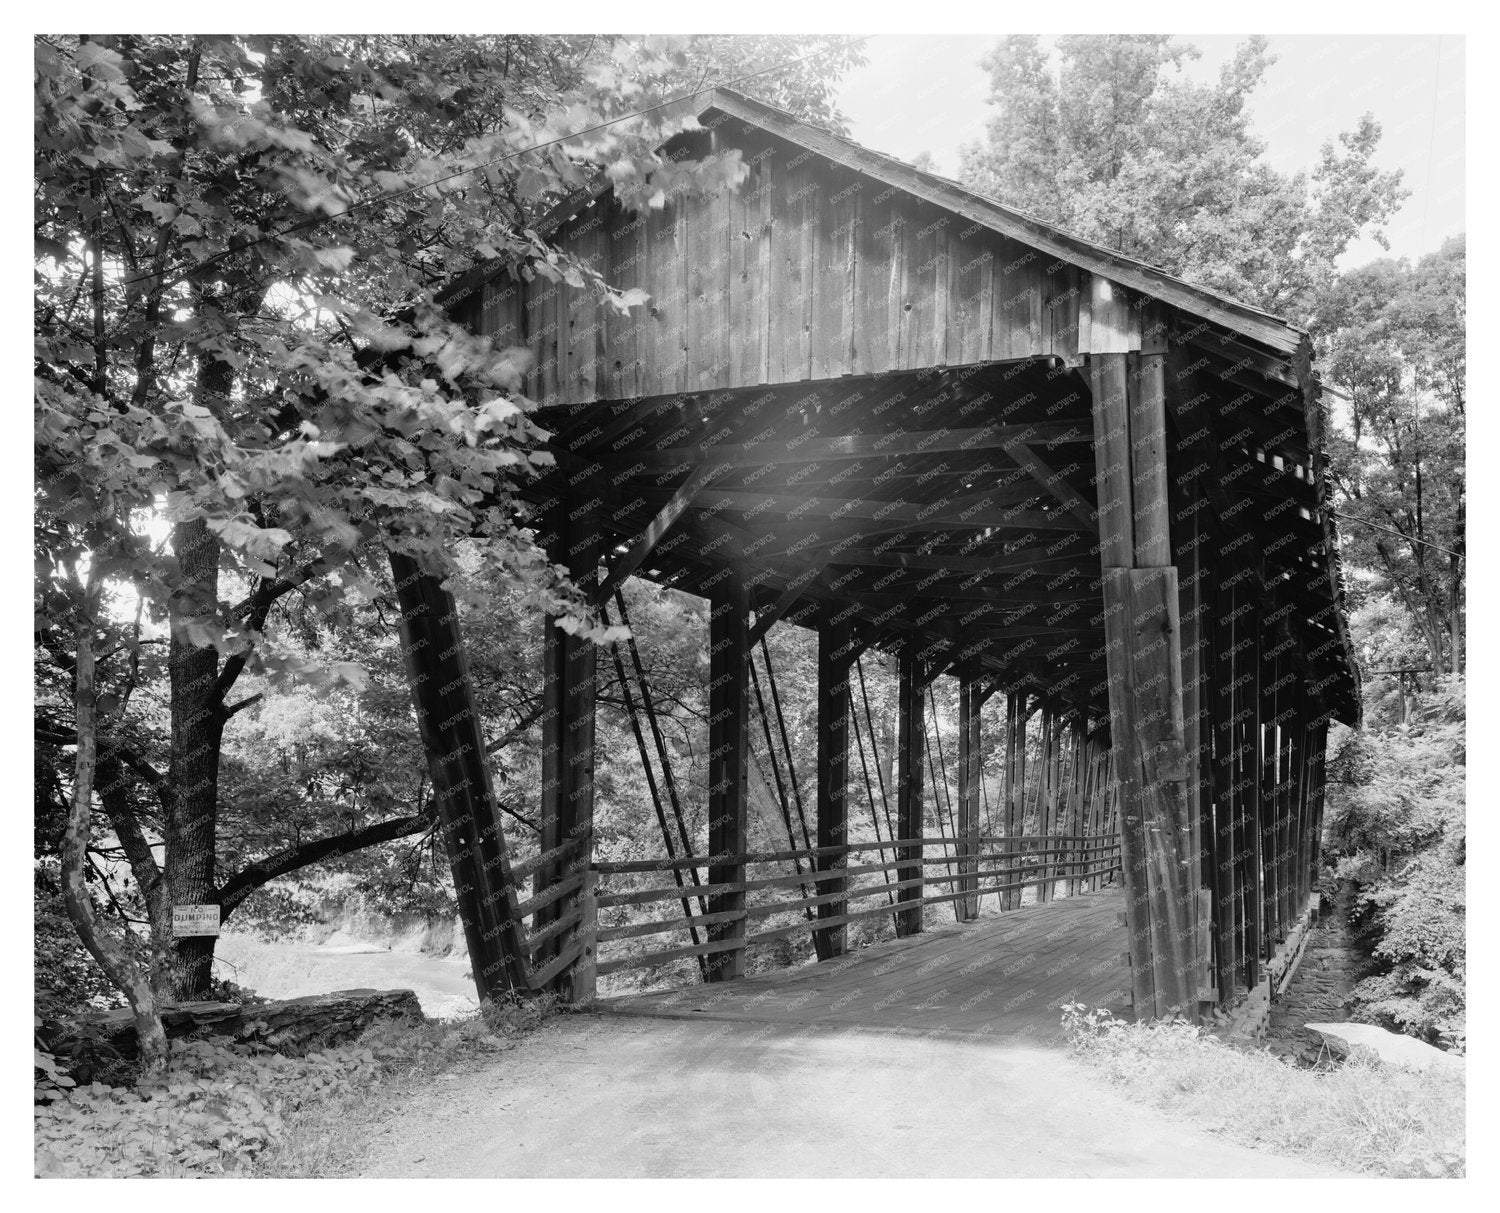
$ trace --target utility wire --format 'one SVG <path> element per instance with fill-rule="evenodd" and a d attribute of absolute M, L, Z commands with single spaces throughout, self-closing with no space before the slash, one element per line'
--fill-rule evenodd
<path fill-rule="evenodd" d="M 1436 543 L 1405 534 L 1397 530 L 1383 526 L 1361 518 L 1341 513 L 1338 517 L 1339 522 L 1352 522 L 1378 530 L 1412 543 L 1430 547 L 1461 560 L 1463 554 Z"/>
<path fill-rule="evenodd" d="M 660 110 L 688 99 L 703 91 L 702 86 L 661 102 L 576 131 L 511 152 L 482 163 L 397 190 L 355 201 L 338 213 L 315 215 L 259 237 L 235 248 L 224 250 L 196 263 L 160 273 L 143 273 L 124 279 L 121 285 L 126 287 L 163 277 L 160 290 L 175 285 L 216 262 L 243 252 L 267 241 L 284 237 L 310 228 L 334 218 L 343 218 L 360 209 L 380 203 L 387 203 L 442 183 L 475 173 L 529 153 L 557 145 Z M 841 47 L 831 47 L 720 82 L 714 87 L 725 87 L 783 70 L 809 60 L 831 54 Z"/>

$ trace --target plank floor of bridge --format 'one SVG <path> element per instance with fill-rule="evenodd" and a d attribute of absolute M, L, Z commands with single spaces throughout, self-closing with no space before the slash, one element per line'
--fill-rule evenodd
<path fill-rule="evenodd" d="M 1128 939 L 1119 919 L 1125 904 L 1119 891 L 1107 891 L 1027 907 L 964 924 L 932 925 L 918 935 L 880 943 L 832 960 L 760 974 L 734 981 L 599 999 L 595 1008 L 604 1013 L 760 1022 L 943 1036 L 1009 1037 L 1042 1044 L 1058 1037 L 1061 1005 L 1074 1001 L 1123 1013 L 1128 1000 L 1128 980 L 1122 961 Z M 929 923 L 939 915 L 936 907 L 928 911 Z"/>

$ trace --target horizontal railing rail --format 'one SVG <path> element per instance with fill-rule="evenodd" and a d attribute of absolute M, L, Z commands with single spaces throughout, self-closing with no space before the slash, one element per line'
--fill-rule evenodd
<path fill-rule="evenodd" d="M 1091 891 L 1121 870 L 1119 836 L 982 836 L 910 838 L 760 852 L 595 862 L 594 910 L 602 916 L 595 935 L 598 945 L 657 936 L 708 934 L 707 928 L 745 924 L 730 937 L 597 958 L 598 975 L 708 956 L 771 942 L 805 931 L 819 931 L 882 915 L 899 915 L 919 908 L 1032 888 L 1052 890 L 1065 881 L 1069 892 Z M 808 864 L 804 871 L 750 872 L 742 880 L 706 882 L 687 887 L 676 884 L 604 888 L 625 878 L 627 886 L 656 874 L 710 867 L 756 869 L 796 862 Z M 767 898 L 737 909 L 659 917 L 630 921 L 631 912 L 670 903 L 682 906 L 685 892 L 694 900 L 754 892 Z M 753 933 L 745 927 L 783 915 L 797 915 L 795 922 L 767 923 Z M 882 897 L 886 904 L 870 906 L 854 904 Z M 863 858 L 876 851 L 891 854 L 878 860 Z"/>

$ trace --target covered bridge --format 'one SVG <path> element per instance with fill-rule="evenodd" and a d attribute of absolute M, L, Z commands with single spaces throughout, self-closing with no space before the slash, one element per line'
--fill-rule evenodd
<path fill-rule="evenodd" d="M 900 936 L 922 931 L 924 906 L 953 901 L 972 918 L 988 877 L 1013 878 L 1024 839 L 981 836 L 976 785 L 981 705 L 999 689 L 1011 705 L 1039 703 L 1072 746 L 1067 876 L 1083 888 L 1122 870 L 1129 988 L 1138 1016 L 1199 1012 L 1263 981 L 1264 966 L 1305 909 L 1317 859 L 1327 724 L 1359 717 L 1357 675 L 1344 626 L 1336 537 L 1321 448 L 1322 412 L 1307 334 L 1272 316 L 1071 235 L 722 88 L 698 98 L 700 128 L 667 145 L 676 158 L 739 154 L 750 171 L 737 190 L 667 195 L 657 208 L 605 188 L 556 211 L 544 233 L 622 290 L 641 289 L 650 301 L 621 313 L 591 290 L 517 277 L 498 261 L 482 265 L 447 291 L 449 306 L 476 328 L 535 354 L 526 385 L 558 465 L 527 490 L 551 552 L 601 604 L 632 574 L 707 598 L 711 604 L 708 836 L 646 868 L 677 884 L 605 897 L 592 854 L 594 646 L 547 627 L 542 856 L 521 871 L 506 856 L 482 759 L 465 751 L 464 701 L 422 701 L 439 794 L 480 993 L 518 986 L 592 997 L 601 941 L 672 923 L 599 929 L 600 906 L 680 903 L 693 920 L 690 953 L 714 982 L 739 978 L 756 913 L 746 891 L 803 892 L 820 959 L 842 954 L 846 924 L 865 913 L 893 913 Z M 816 872 L 799 883 L 758 878 L 745 833 L 754 646 L 774 624 L 818 631 L 816 841 L 782 855 Z M 861 651 L 896 654 L 901 678 L 894 832 L 879 851 L 848 842 L 852 669 Z M 923 687 L 943 675 L 960 680 L 959 815 L 953 836 L 922 838 Z M 857 901 L 850 878 L 873 870 L 894 907 Z M 447 607 L 437 598 L 407 615 L 410 642 Z M 952 873 L 933 873 L 935 847 Z"/>

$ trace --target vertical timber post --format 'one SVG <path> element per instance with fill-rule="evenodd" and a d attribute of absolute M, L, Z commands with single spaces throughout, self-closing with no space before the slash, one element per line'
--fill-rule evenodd
<path fill-rule="evenodd" d="M 582 878 L 579 889 L 535 911 L 532 929 L 539 929 L 583 908 L 583 887 L 592 861 L 596 687 L 596 645 L 561 628 L 558 616 L 544 615 L 541 822 L 539 846 L 542 853 L 573 843 L 567 855 L 538 867 L 534 880 L 534 893 L 540 895 L 560 882 Z M 597 587 L 601 532 L 590 512 L 576 510 L 569 514 L 556 514 L 550 535 L 552 552 L 568 567 L 574 584 L 587 596 Z M 592 966 L 582 969 L 575 963 L 556 975 L 548 986 L 566 1002 L 585 1002 L 593 998 Z M 574 941 L 565 934 L 547 940 L 533 961 L 539 966 L 557 955 Z"/>
<path fill-rule="evenodd" d="M 979 918 L 979 882 L 978 871 L 981 777 L 980 690 L 973 662 L 961 669 L 959 689 L 958 794 L 958 851 L 960 858 L 961 890 L 965 895 L 960 901 L 962 920 L 969 921 Z"/>
<path fill-rule="evenodd" d="M 897 849 L 901 865 L 897 869 L 898 883 L 917 882 L 898 891 L 898 902 L 902 907 L 896 918 L 898 936 L 909 936 L 923 930 L 923 849 L 920 843 L 923 833 L 923 800 L 922 773 L 924 740 L 922 683 L 914 643 L 908 642 L 901 650 L 898 662 L 897 810 L 899 838 L 913 842 Z"/>
<path fill-rule="evenodd" d="M 1182 704 L 1182 654 L 1178 576 L 1172 561 L 1169 520 L 1164 353 L 1091 353 L 1089 367 L 1092 390 L 1111 731 L 1121 795 L 1121 835 L 1131 952 L 1132 993 L 1137 1018 L 1163 1017 L 1175 1011 L 1196 1020 L 1199 941 L 1195 923 L 1197 900 L 1196 857 L 1192 855 L 1187 783 L 1189 778 Z"/>
<path fill-rule="evenodd" d="M 818 630 L 816 847 L 842 847 L 847 841 L 848 723 L 850 717 L 849 674 L 852 665 L 849 614 L 846 610 L 841 617 L 823 624 Z M 845 893 L 847 854 L 841 853 L 829 855 L 819 854 L 814 867 L 820 875 L 815 889 L 819 898 Z M 820 961 L 843 955 L 847 949 L 847 926 L 843 924 L 814 930 L 815 953 Z M 840 896 L 817 905 L 818 919 L 842 918 L 847 911 L 847 902 Z"/>
<path fill-rule="evenodd" d="M 745 856 L 747 849 L 748 670 L 750 654 L 748 636 L 749 594 L 737 570 L 726 569 L 710 592 L 709 771 L 708 808 L 709 884 L 738 886 L 709 896 L 709 912 L 716 915 L 734 913 L 740 916 L 708 925 L 709 942 L 732 945 L 708 958 L 708 980 L 727 981 L 744 976 L 745 900 Z"/>
<path fill-rule="evenodd" d="M 399 604 L 401 643 L 443 835 L 453 875 L 456 898 L 480 1001 L 529 988 L 526 959 L 505 841 L 496 812 L 495 799 L 454 599 L 436 577 L 422 572 L 410 557 L 391 551 L 389 560 Z"/>

